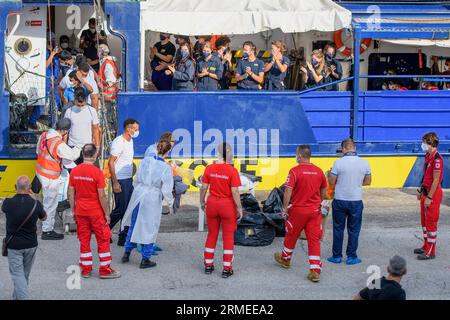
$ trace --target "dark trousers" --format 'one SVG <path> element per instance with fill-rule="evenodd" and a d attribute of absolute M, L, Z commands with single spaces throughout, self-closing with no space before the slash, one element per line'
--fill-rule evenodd
<path fill-rule="evenodd" d="M 344 233 L 346 223 L 347 223 L 348 241 L 346 253 L 347 257 L 352 258 L 357 258 L 358 239 L 362 223 L 363 201 L 350 201 L 338 200 L 334 199 L 332 203 L 333 231 L 333 257 L 336 258 L 342 257 L 342 252 Z"/>
<path fill-rule="evenodd" d="M 122 191 L 119 193 L 114 193 L 114 197 L 115 205 L 114 209 L 110 215 L 110 229 L 113 229 L 116 224 L 121 221 L 125 213 L 132 195 L 133 189 L 133 178 L 118 180 Z M 125 229 L 119 233 L 119 238 L 125 239 L 127 234 L 127 230 Z"/>

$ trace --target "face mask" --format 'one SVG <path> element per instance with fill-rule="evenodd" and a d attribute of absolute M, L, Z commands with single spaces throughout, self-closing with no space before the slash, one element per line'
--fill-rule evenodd
<path fill-rule="evenodd" d="M 209 52 L 203 52 L 203 56 L 206 58 L 210 56 L 211 53 Z"/>
<path fill-rule="evenodd" d="M 424 152 L 428 152 L 428 145 L 426 143 L 422 142 L 421 147 Z"/>
<path fill-rule="evenodd" d="M 189 53 L 190 52 L 185 51 L 181 51 L 181 57 L 184 58 L 188 57 Z"/>
<path fill-rule="evenodd" d="M 61 48 L 66 49 L 69 47 L 69 44 L 65 42 L 63 43 L 61 43 Z"/>
<path fill-rule="evenodd" d="M 71 88 L 75 87 L 75 86 L 74 82 L 70 82 L 70 87 L 73 87 Z"/>
<path fill-rule="evenodd" d="M 390 84 L 389 85 L 389 90 L 394 90 L 394 85 Z"/>
<path fill-rule="evenodd" d="M 137 138 L 139 135 L 139 131 L 135 131 L 131 136 L 133 138 Z"/>
<path fill-rule="evenodd" d="M 311 61 L 314 68 L 317 68 L 319 64 L 319 63 L 316 59 L 312 59 L 312 61 Z"/>
<path fill-rule="evenodd" d="M 89 28 L 90 31 L 93 35 L 96 31 L 96 29 L 94 28 Z"/>
<path fill-rule="evenodd" d="M 334 56 L 334 54 L 332 53 L 327 53 L 328 60 L 329 58 L 331 60 Z"/>
<path fill-rule="evenodd" d="M 164 35 L 160 35 L 160 40 L 162 41 L 166 40 L 166 36 Z"/>
<path fill-rule="evenodd" d="M 384 91 L 388 90 L 388 86 L 385 84 L 382 85 L 382 90 L 386 90 Z"/>
<path fill-rule="evenodd" d="M 227 54 L 230 50 L 231 49 L 227 48 L 224 50 L 224 54 Z"/>
<path fill-rule="evenodd" d="M 243 59 L 248 59 L 249 58 L 249 54 L 246 52 L 244 52 L 243 55 Z"/>

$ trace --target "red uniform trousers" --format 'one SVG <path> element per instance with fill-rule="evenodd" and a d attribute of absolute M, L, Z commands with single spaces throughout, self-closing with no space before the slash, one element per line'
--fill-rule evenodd
<path fill-rule="evenodd" d="M 424 242 L 423 247 L 422 247 L 425 253 L 431 256 L 435 256 L 437 236 L 437 229 L 440 211 L 440 205 L 442 201 L 443 195 L 442 188 L 438 186 L 435 193 L 431 204 L 429 207 L 425 208 L 424 203 L 426 198 L 425 194 L 421 196 L 420 204 L 421 210 L 421 224 L 423 232 Z"/>
<path fill-rule="evenodd" d="M 90 243 L 91 241 L 91 233 L 93 232 L 97 241 L 100 264 L 99 274 L 106 275 L 112 272 L 110 266 L 112 259 L 110 249 L 110 244 L 111 232 L 109 227 L 106 223 L 106 220 L 102 213 L 98 215 L 90 216 L 76 216 L 77 231 L 77 235 L 80 242 L 80 266 L 82 273 L 88 273 L 92 271 L 93 265 L 93 261 Z"/>
<path fill-rule="evenodd" d="M 232 270 L 234 242 L 234 234 L 237 228 L 236 215 L 237 213 L 235 204 L 232 198 L 218 198 L 213 196 L 209 196 L 207 201 L 206 212 L 208 231 L 204 254 L 204 262 L 205 266 L 214 266 L 214 254 L 219 233 L 220 226 L 222 225 L 223 249 L 223 263 L 224 269 Z"/>
<path fill-rule="evenodd" d="M 307 240 L 310 269 L 315 271 L 320 274 L 322 266 L 320 255 L 320 240 L 322 236 L 322 217 L 320 209 L 314 209 L 308 212 L 305 211 L 305 208 L 293 207 L 288 210 L 289 217 L 285 225 L 286 233 L 284 241 L 284 247 L 282 253 L 282 258 L 289 261 L 295 248 L 295 246 L 304 228 Z"/>

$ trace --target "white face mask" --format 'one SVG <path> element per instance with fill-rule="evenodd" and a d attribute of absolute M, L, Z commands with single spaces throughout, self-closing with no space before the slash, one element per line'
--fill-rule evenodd
<path fill-rule="evenodd" d="M 137 138 L 139 135 L 139 131 L 135 131 L 131 136 L 133 138 Z"/>
<path fill-rule="evenodd" d="M 96 29 L 95 28 L 89 28 L 89 29 L 93 35 L 96 31 Z"/>
<path fill-rule="evenodd" d="M 66 49 L 69 47 L 68 43 L 61 43 L 61 48 Z"/>
<path fill-rule="evenodd" d="M 421 147 L 424 152 L 428 152 L 429 147 L 426 143 L 422 142 Z"/>

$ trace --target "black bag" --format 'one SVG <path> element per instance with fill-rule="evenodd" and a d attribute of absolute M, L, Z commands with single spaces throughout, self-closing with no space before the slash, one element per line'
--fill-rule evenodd
<path fill-rule="evenodd" d="M 273 241 L 275 237 L 278 226 L 272 219 L 263 212 L 257 213 L 249 213 L 244 216 L 239 223 L 234 237 L 236 245 L 249 246 L 265 246 L 270 245 Z"/>
<path fill-rule="evenodd" d="M 254 213 L 261 212 L 261 207 L 260 209 L 259 203 L 255 197 L 251 194 L 242 194 L 240 197 L 241 202 L 243 209 L 245 212 Z"/>
<path fill-rule="evenodd" d="M 33 214 L 34 213 L 37 206 L 37 200 L 35 200 L 34 205 L 32 209 L 28 215 L 20 225 L 13 233 L 8 239 L 5 237 L 2 242 L 2 256 L 7 257 L 8 255 L 8 249 L 7 247 L 10 242 L 17 233 L 24 225 L 30 218 Z"/>
<path fill-rule="evenodd" d="M 283 192 L 281 188 L 274 188 L 270 193 L 268 197 L 265 201 L 262 202 L 263 206 L 263 212 L 268 213 L 278 213 L 282 212 L 283 204 Z"/>
<path fill-rule="evenodd" d="M 278 237 L 284 237 L 286 233 L 285 228 L 285 219 L 283 218 L 281 213 L 265 213 L 265 215 L 273 221 L 276 226 L 275 228 L 276 234 L 275 236 Z"/>

